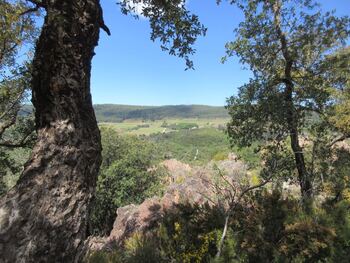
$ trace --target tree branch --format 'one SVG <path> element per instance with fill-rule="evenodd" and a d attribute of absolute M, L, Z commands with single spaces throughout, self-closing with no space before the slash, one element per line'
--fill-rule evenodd
<path fill-rule="evenodd" d="M 23 137 L 20 142 L 16 143 L 10 142 L 11 141 L 0 142 L 0 147 L 15 148 L 22 148 L 27 146 L 29 142 L 28 138 L 33 134 L 33 131 L 31 131 Z"/>
<path fill-rule="evenodd" d="M 29 13 L 36 12 L 41 8 L 39 5 L 34 6 L 36 7 L 30 8 L 27 10 L 19 14 L 21 15 L 18 16 L 22 16 L 25 15 Z"/>
<path fill-rule="evenodd" d="M 100 28 L 106 32 L 109 37 L 111 34 L 110 30 L 106 25 L 104 21 L 103 15 L 103 11 L 101 6 L 99 7 L 100 9 L 99 24 Z"/>
<path fill-rule="evenodd" d="M 16 121 L 16 116 L 15 116 L 11 118 L 11 120 L 7 122 L 0 126 L 0 139 L 2 135 L 5 131 L 7 129 L 13 125 L 14 125 L 14 124 Z"/>
<path fill-rule="evenodd" d="M 273 176 L 272 174 L 270 177 L 261 183 L 257 185 L 251 186 L 242 191 L 242 192 L 239 197 L 240 200 L 247 192 L 254 190 L 258 188 L 260 188 L 264 186 L 268 183 L 272 181 L 271 180 Z"/>
<path fill-rule="evenodd" d="M 4 111 L 0 116 L 0 120 L 4 118 L 5 116 L 9 114 L 9 112 L 13 110 L 15 106 L 19 103 L 23 95 L 23 91 L 21 91 L 15 99 L 8 108 L 4 110 Z M 15 115 L 17 115 L 16 113 Z"/>
<path fill-rule="evenodd" d="M 44 1 L 44 0 L 43 1 L 37 0 L 26 0 L 32 3 L 36 6 L 43 7 L 41 8 L 46 8 L 47 6 L 47 5 Z"/>
<path fill-rule="evenodd" d="M 328 147 L 331 147 L 337 143 L 345 140 L 349 138 L 350 138 L 350 134 L 345 134 L 335 139 L 329 144 L 328 143 Z"/>

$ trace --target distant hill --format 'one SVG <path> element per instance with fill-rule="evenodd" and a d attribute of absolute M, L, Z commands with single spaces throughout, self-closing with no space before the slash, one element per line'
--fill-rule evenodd
<path fill-rule="evenodd" d="M 97 104 L 99 105 L 94 105 L 94 107 L 97 119 L 100 122 L 118 122 L 129 119 L 133 119 L 156 120 L 168 118 L 228 118 L 227 110 L 223 107 L 218 107 L 202 105 L 181 105 L 159 106 L 133 106 L 127 105 L 105 104 Z"/>
<path fill-rule="evenodd" d="M 120 122 L 124 120 L 132 119 L 155 120 L 159 120 L 169 118 L 199 118 L 203 119 L 224 118 L 229 118 L 227 111 L 224 107 L 218 107 L 202 105 L 180 105 L 158 106 L 137 106 L 129 105 L 107 104 L 98 104 L 94 106 L 96 117 L 98 122 Z M 24 105 L 20 114 L 28 114 L 32 109 L 32 105 Z"/>

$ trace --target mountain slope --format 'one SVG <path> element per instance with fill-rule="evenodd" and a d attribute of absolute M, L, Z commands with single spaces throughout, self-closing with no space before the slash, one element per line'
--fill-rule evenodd
<path fill-rule="evenodd" d="M 158 106 L 134 106 L 126 105 L 104 104 L 94 105 L 96 116 L 99 122 L 118 122 L 124 120 L 130 119 L 134 119 L 157 120 L 167 118 L 227 118 L 228 116 L 226 109 L 223 107 L 218 107 L 202 105 L 180 105 Z"/>
<path fill-rule="evenodd" d="M 229 118 L 227 111 L 224 107 L 220 107 L 201 105 L 178 105 L 156 106 L 139 106 L 129 105 L 107 104 L 96 104 L 94 107 L 95 112 L 98 122 L 120 122 L 124 120 L 132 119 L 155 120 L 174 118 L 198 118 L 202 119 L 225 118 Z M 27 104 L 22 106 L 22 109 L 19 114 L 24 115 L 28 114 L 32 111 L 33 107 Z"/>

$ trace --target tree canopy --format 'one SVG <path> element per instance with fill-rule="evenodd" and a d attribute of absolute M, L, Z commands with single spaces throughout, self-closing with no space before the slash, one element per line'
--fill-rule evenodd
<path fill-rule="evenodd" d="M 151 30 L 151 40 L 153 41 L 158 40 L 161 44 L 161 49 L 170 53 L 170 55 L 174 55 L 185 59 L 187 68 L 185 69 L 193 69 L 193 62 L 189 57 L 196 52 L 193 46 L 198 36 L 205 35 L 206 29 L 203 24 L 199 21 L 198 16 L 189 12 L 186 8 L 186 1 L 182 0 L 174 0 L 170 1 L 162 0 L 124 0 L 119 3 L 121 7 L 121 11 L 125 14 L 132 12 L 137 15 L 136 9 L 141 6 L 141 15 L 149 19 Z"/>
<path fill-rule="evenodd" d="M 30 89 L 30 67 L 31 53 L 34 41 L 37 35 L 37 29 L 35 23 L 35 15 L 25 13 L 29 6 L 23 1 L 6 1 L 2 0 L 0 3 L 0 104 L 0 165 L 1 169 L 0 176 L 0 183 L 3 189 L 0 192 L 5 191 L 7 187 L 3 179 L 8 173 L 13 174 L 19 173 L 25 160 L 25 157 L 19 162 L 14 160 L 16 148 L 31 147 L 35 138 L 33 117 L 29 116 L 20 116 L 19 112 L 24 102 L 26 102 Z M 22 156 L 26 156 L 23 152 Z"/>
<path fill-rule="evenodd" d="M 320 144 L 327 145 L 321 138 L 327 135 L 329 141 L 333 135 L 347 137 L 344 125 L 333 120 L 340 119 L 332 115 L 335 111 L 341 114 L 347 111 L 346 104 L 346 93 L 348 81 L 344 74 L 349 72 L 349 55 L 345 50 L 341 51 L 350 35 L 350 22 L 349 17 L 338 17 L 332 12 L 322 12 L 314 1 L 302 0 L 285 1 L 281 0 L 265 1 L 254 0 L 250 1 L 235 1 L 243 12 L 245 17 L 236 30 L 236 39 L 226 44 L 227 55 L 223 60 L 236 54 L 240 59 L 241 63 L 248 67 L 253 73 L 253 78 L 246 84 L 239 88 L 238 94 L 229 98 L 227 107 L 232 118 L 228 126 L 228 132 L 233 144 L 237 143 L 242 146 L 249 146 L 255 141 L 259 141 L 265 160 L 274 160 L 272 165 L 282 164 L 286 166 L 285 172 L 289 170 L 289 175 L 283 174 L 289 178 L 293 178 L 296 171 L 304 200 L 311 197 L 313 189 L 312 184 L 323 176 L 321 170 L 315 167 L 315 158 L 324 158 L 316 153 Z M 329 122 L 332 118 L 334 126 Z"/>

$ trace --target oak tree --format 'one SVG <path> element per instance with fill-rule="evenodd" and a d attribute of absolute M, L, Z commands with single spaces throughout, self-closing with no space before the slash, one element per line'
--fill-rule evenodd
<path fill-rule="evenodd" d="M 104 23 L 102 9 L 99 0 L 28 0 L 32 5 L 28 12 L 40 9 L 45 12 L 44 23 L 36 46 L 31 78 L 32 100 L 35 110 L 35 119 L 37 138 L 30 160 L 26 164 L 16 186 L 0 199 L 0 253 L 3 262 L 79 262 L 80 249 L 86 239 L 90 199 L 94 192 L 101 159 L 101 150 L 100 135 L 92 105 L 90 90 L 91 61 L 94 55 L 94 49 L 98 43 L 100 28 L 110 34 L 109 29 Z M 143 15 L 148 18 L 152 29 L 152 40 L 159 39 L 163 48 L 174 54 L 186 59 L 188 68 L 192 66 L 189 57 L 194 51 L 191 47 L 198 35 L 205 33 L 205 29 L 199 22 L 197 16 L 190 14 L 182 1 L 144 0 Z M 122 12 L 129 13 L 132 6 L 122 2 Z M 140 0 L 131 0 L 136 4 L 141 4 Z"/>
<path fill-rule="evenodd" d="M 329 75 L 339 66 L 344 72 L 349 70 L 344 66 L 349 59 L 349 55 L 333 56 L 333 62 L 329 64 L 329 55 L 344 46 L 350 35 L 350 22 L 349 17 L 338 17 L 332 12 L 322 12 L 314 1 L 306 0 L 238 0 L 230 2 L 237 4 L 243 12 L 245 19 L 241 22 L 236 30 L 236 39 L 226 44 L 227 52 L 227 57 L 237 55 L 242 63 L 252 71 L 253 76 L 248 83 L 240 87 L 238 94 L 229 98 L 227 107 L 232 118 L 228 126 L 228 132 L 232 141 L 243 146 L 249 146 L 254 141 L 260 141 L 260 151 L 264 157 L 266 165 L 271 158 L 285 167 L 282 176 L 292 178 L 296 174 L 300 185 L 302 198 L 305 208 L 310 207 L 314 190 L 313 185 L 320 175 L 315 167 L 315 157 L 324 158 L 315 154 L 320 141 L 319 137 L 328 129 L 324 125 L 329 119 L 329 111 L 335 107 L 336 101 L 334 95 L 334 91 L 343 89 L 346 84 L 346 78 L 334 78 Z M 333 126 L 333 134 L 342 134 L 345 130 L 337 129 Z M 310 154 L 306 153 L 310 147 Z"/>

